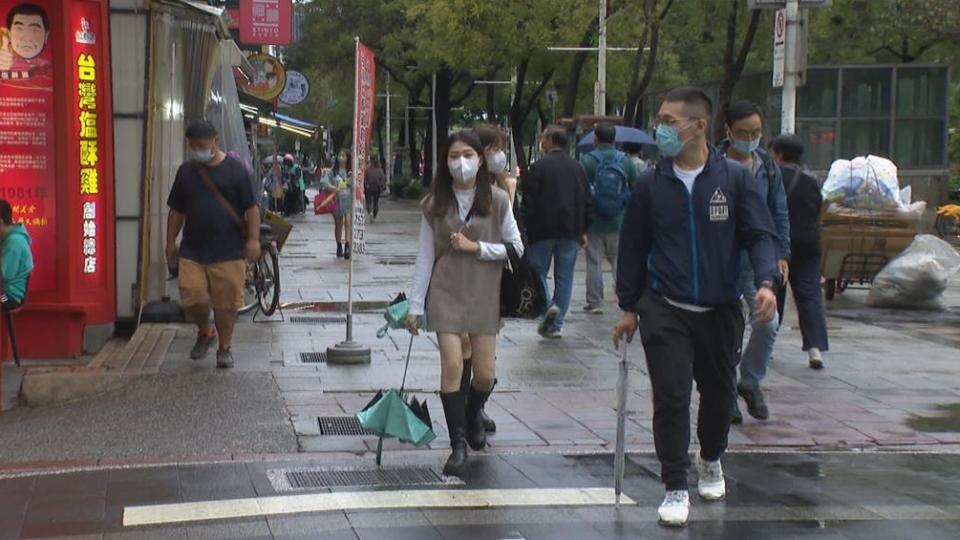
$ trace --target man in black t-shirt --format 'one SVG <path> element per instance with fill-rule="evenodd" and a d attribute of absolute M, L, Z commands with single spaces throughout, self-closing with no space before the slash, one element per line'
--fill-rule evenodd
<path fill-rule="evenodd" d="M 254 196 L 250 174 L 242 163 L 224 153 L 218 146 L 216 128 L 204 119 L 190 124 L 185 134 L 192 158 L 180 166 L 168 199 L 169 212 L 167 226 L 166 257 L 171 268 L 177 268 L 181 302 L 189 317 L 198 326 L 198 338 L 189 356 L 195 360 L 204 359 L 218 333 L 217 368 L 233 367 L 231 344 L 237 312 L 243 306 L 246 260 L 255 261 L 260 257 L 260 212 Z M 214 311 L 216 334 L 211 327 L 209 317 L 211 305 Z M 182 229 L 183 235 L 179 248 L 175 242 Z"/>

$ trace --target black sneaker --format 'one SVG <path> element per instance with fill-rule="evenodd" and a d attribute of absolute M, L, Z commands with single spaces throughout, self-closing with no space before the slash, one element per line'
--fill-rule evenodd
<path fill-rule="evenodd" d="M 352 254 L 351 245 L 350 243 L 346 243 L 344 249 L 343 259 L 348 260 L 350 259 Z"/>
<path fill-rule="evenodd" d="M 547 337 L 551 329 L 555 330 L 554 323 L 560 315 L 560 311 L 558 307 L 554 305 L 549 308 L 546 313 L 543 320 L 541 322 L 538 327 L 538 332 L 540 336 Z"/>
<path fill-rule="evenodd" d="M 740 410 L 737 402 L 735 401 L 733 405 L 731 424 L 736 425 L 741 425 L 743 422 L 743 416 Z"/>
<path fill-rule="evenodd" d="M 759 387 L 753 388 L 745 388 L 738 385 L 738 393 L 745 401 L 747 405 L 747 412 L 753 417 L 759 420 L 765 420 L 769 418 L 769 411 L 764 399 L 762 392 Z"/>
<path fill-rule="evenodd" d="M 224 369 L 231 369 L 234 365 L 234 361 L 231 350 L 221 350 L 223 349 L 217 351 L 217 368 Z"/>
<path fill-rule="evenodd" d="M 196 342 L 190 352 L 190 358 L 193 360 L 201 360 L 207 357 L 210 348 L 214 342 L 215 335 L 198 335 Z"/>
<path fill-rule="evenodd" d="M 343 246 L 342 243 L 338 242 L 337 244 L 337 248 L 336 257 L 338 258 L 342 258 L 344 254 L 343 250 Z"/>

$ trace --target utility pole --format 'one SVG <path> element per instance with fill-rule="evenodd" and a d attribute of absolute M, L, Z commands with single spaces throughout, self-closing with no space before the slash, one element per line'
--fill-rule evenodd
<path fill-rule="evenodd" d="M 432 77 L 431 96 L 431 107 L 430 105 L 432 121 L 432 163 L 431 174 L 436 175 L 437 167 L 438 136 L 437 129 L 436 106 L 436 72 L 434 72 Z M 432 184 L 432 178 L 425 183 Z"/>
<path fill-rule="evenodd" d="M 388 189 L 391 183 L 393 166 L 392 161 L 391 101 L 393 96 L 390 92 L 390 76 L 386 78 L 386 94 L 378 94 L 378 97 L 386 97 L 386 135 L 385 148 L 382 149 L 386 156 L 381 156 L 385 161 L 385 172 Z"/>
<path fill-rule="evenodd" d="M 598 66 L 597 89 L 595 93 L 595 110 L 594 112 L 596 116 L 606 116 L 606 66 L 607 32 L 607 0 L 599 0 L 599 21 L 598 44 Z"/>
<path fill-rule="evenodd" d="M 799 0 L 787 0 L 785 8 L 786 22 L 782 100 L 781 133 L 795 133 L 796 107 L 796 93 L 798 73 L 797 69 L 798 31 L 800 22 L 799 11 Z"/>

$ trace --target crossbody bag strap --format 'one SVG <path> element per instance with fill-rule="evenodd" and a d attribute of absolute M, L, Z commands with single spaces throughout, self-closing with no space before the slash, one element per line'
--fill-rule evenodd
<path fill-rule="evenodd" d="M 232 206 L 212 180 L 206 166 L 201 164 L 197 164 L 197 169 L 205 185 L 227 212 L 236 225 L 243 231 L 245 231 L 245 221 L 237 214 L 236 209 Z"/>

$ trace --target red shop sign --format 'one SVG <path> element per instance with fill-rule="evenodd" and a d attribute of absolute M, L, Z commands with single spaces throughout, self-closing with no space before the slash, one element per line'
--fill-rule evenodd
<path fill-rule="evenodd" d="M 14 220 L 23 224 L 32 238 L 31 244 L 35 265 L 30 287 L 32 292 L 56 290 L 58 214 L 56 187 L 56 164 L 53 51 L 51 24 L 53 20 L 48 0 L 35 0 L 30 3 L 4 2 L 0 5 L 0 198 L 8 200 L 13 208 Z"/>
<path fill-rule="evenodd" d="M 240 0 L 240 41 L 248 45 L 287 45 L 291 42 L 292 26 L 292 5 L 291 0 Z"/>

